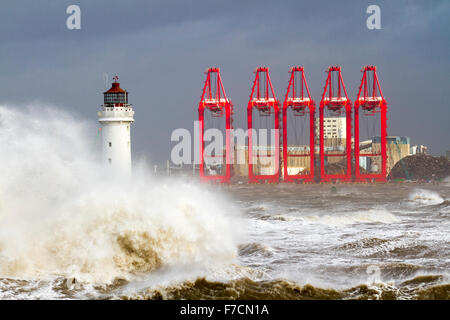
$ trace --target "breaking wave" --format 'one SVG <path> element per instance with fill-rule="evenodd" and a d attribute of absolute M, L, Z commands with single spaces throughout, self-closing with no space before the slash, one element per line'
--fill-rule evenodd
<path fill-rule="evenodd" d="M 239 255 L 241 256 L 256 255 L 261 255 L 266 257 L 271 256 L 272 256 L 275 250 L 272 248 L 266 245 L 259 243 L 247 243 L 249 244 L 245 244 L 239 245 Z"/>
<path fill-rule="evenodd" d="M 321 215 L 312 215 L 306 216 L 302 219 L 308 223 L 315 223 L 328 225 L 333 226 L 338 226 L 361 223 L 382 223 L 386 224 L 398 222 L 400 221 L 400 219 L 388 211 L 383 209 L 370 209 L 366 211 L 361 211 L 345 213 L 340 213 Z"/>
<path fill-rule="evenodd" d="M 440 284 L 442 277 L 438 275 L 418 276 L 397 286 L 385 283 L 363 284 L 350 288 L 341 290 L 322 288 L 311 285 L 301 286 L 293 282 L 285 280 L 255 281 L 248 278 L 242 278 L 226 282 L 220 282 L 212 281 L 202 278 L 163 288 L 145 290 L 130 296 L 121 296 L 117 298 L 126 299 L 215 299 L 240 300 L 275 300 L 279 299 L 290 300 L 317 300 L 340 299 L 381 300 L 404 299 L 450 299 L 450 284 Z"/>
<path fill-rule="evenodd" d="M 353 253 L 354 256 L 369 257 L 373 258 L 377 257 L 381 258 L 386 257 L 397 257 L 401 258 L 410 257 L 429 257 L 436 254 L 436 250 L 418 241 L 410 240 L 406 240 L 400 237 L 400 238 L 385 239 L 373 238 L 366 238 L 346 243 L 337 247 L 338 250 L 344 250 Z"/>
<path fill-rule="evenodd" d="M 55 278 L 72 279 L 77 282 L 112 284 L 119 279 L 129 280 L 165 267 L 189 265 L 190 268 L 230 264 L 238 256 L 237 241 L 240 229 L 236 210 L 229 202 L 201 187 L 186 182 L 163 180 L 155 181 L 143 164 L 137 167 L 132 178 L 106 171 L 99 163 L 95 138 L 97 130 L 88 123 L 53 108 L 34 106 L 22 111 L 8 107 L 0 106 L 0 198 L 0 279 L 43 279 Z"/>
<path fill-rule="evenodd" d="M 420 189 L 415 189 L 409 196 L 409 200 L 412 201 L 421 205 L 436 205 L 440 204 L 444 202 L 444 199 L 436 192 L 428 190 Z"/>

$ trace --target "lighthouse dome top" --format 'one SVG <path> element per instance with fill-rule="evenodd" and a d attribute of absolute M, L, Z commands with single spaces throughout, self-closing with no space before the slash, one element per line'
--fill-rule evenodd
<path fill-rule="evenodd" d="M 114 81 L 112 84 L 112 86 L 108 91 L 104 92 L 104 104 L 107 105 L 119 105 L 128 104 L 128 92 L 120 87 L 120 83 L 118 82 L 118 78 L 117 76 L 113 77 Z"/>
<path fill-rule="evenodd" d="M 112 82 L 112 87 L 107 91 L 104 93 L 116 93 L 121 92 L 119 93 L 124 93 L 127 91 L 125 90 L 120 87 L 120 83 L 116 82 L 114 82 L 113 84 Z"/>

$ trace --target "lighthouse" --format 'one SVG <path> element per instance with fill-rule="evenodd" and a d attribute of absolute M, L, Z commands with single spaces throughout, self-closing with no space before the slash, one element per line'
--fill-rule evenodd
<path fill-rule="evenodd" d="M 111 87 L 108 91 L 104 92 L 104 103 L 101 107 L 101 111 L 98 112 L 98 120 L 100 124 L 102 151 L 102 161 L 108 166 L 118 171 L 127 173 L 131 173 L 131 146 L 130 127 L 134 120 L 134 113 L 133 106 L 128 103 L 128 92 L 120 87 L 117 76 L 115 76 Z"/>

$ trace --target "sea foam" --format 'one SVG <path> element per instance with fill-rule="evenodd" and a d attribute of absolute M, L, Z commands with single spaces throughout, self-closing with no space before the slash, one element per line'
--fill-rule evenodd
<path fill-rule="evenodd" d="M 415 189 L 414 191 L 410 193 L 409 198 L 409 200 L 422 205 L 433 205 L 440 204 L 445 201 L 444 200 L 438 193 L 433 191 L 422 189 Z"/>

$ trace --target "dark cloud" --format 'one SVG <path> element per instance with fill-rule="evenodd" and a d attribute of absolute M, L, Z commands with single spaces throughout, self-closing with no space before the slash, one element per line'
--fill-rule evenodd
<path fill-rule="evenodd" d="M 2 86 L 0 101 L 20 103 L 32 100 L 48 102 L 96 121 L 96 111 L 102 101 L 103 73 L 119 74 L 123 86 L 130 91 L 130 99 L 136 109 L 136 122 L 133 128 L 134 154 L 161 163 L 170 156 L 170 132 L 177 127 L 191 128 L 204 79 L 203 71 L 210 66 L 221 66 L 224 85 L 235 106 L 236 127 L 245 127 L 245 111 L 255 66 L 268 64 L 277 94 L 281 99 L 287 86 L 289 66 L 305 65 L 311 92 L 315 99 L 319 99 L 325 78 L 324 69 L 331 64 L 342 64 L 344 77 L 351 99 L 355 98 L 362 65 L 377 64 L 382 87 L 389 104 L 389 134 L 410 136 L 413 142 L 429 145 L 434 153 L 441 153 L 450 148 L 448 141 L 450 112 L 447 99 L 450 47 L 448 39 L 450 7 L 449 1 L 207 1 L 200 0 L 184 1 L 80 1 L 18 1 L 3 2 L 0 6 L 0 79 Z M 70 31 L 65 28 L 66 9 L 69 4 L 80 4 L 82 11 L 82 30 Z M 366 9 L 369 4 L 379 4 L 382 11 L 382 30 L 369 30 L 365 27 Z"/>

